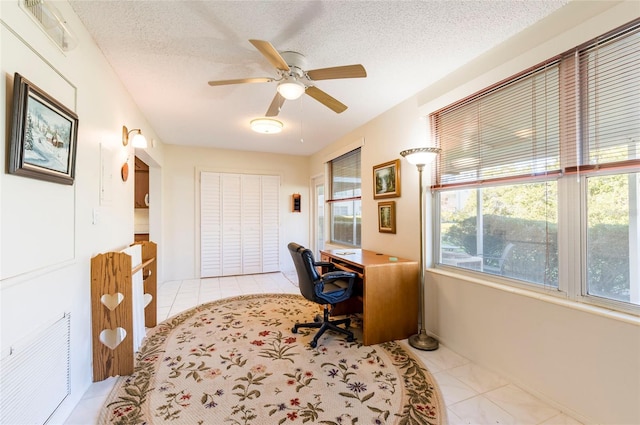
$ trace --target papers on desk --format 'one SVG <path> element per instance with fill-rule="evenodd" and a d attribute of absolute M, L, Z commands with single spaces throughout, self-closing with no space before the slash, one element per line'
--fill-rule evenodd
<path fill-rule="evenodd" d="M 350 255 L 355 254 L 355 252 L 345 251 L 341 251 L 343 252 L 336 252 L 337 255 Z"/>

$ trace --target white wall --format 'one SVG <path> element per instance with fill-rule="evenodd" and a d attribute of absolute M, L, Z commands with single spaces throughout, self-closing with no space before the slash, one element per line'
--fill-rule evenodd
<path fill-rule="evenodd" d="M 637 316 L 621 315 L 555 298 L 548 299 L 537 294 L 518 291 L 431 268 L 426 278 L 428 283 L 426 301 L 428 316 L 427 330 L 449 347 L 472 361 L 508 378 L 530 392 L 587 423 L 623 425 L 640 423 L 640 320 Z M 373 166 L 399 157 L 398 152 L 415 145 L 428 146 L 428 123 L 417 119 L 540 62 L 639 17 L 640 5 L 637 1 L 611 2 L 588 2 L 574 1 L 558 12 L 373 120 L 312 157 L 311 172 L 320 172 L 328 155 L 357 138 L 365 138 L 362 154 L 363 213 L 363 248 L 415 259 L 419 256 L 417 172 L 402 161 L 402 195 L 396 201 L 398 226 L 396 235 L 378 234 L 376 226 L 376 203 L 371 192 Z M 427 241 L 431 240 L 431 216 L 427 214 Z M 428 245 L 427 260 L 432 248 Z M 430 180 L 425 175 L 425 186 Z"/>
<path fill-rule="evenodd" d="M 200 277 L 200 263 L 199 180 L 199 173 L 203 171 L 237 173 L 279 175 L 281 184 L 280 191 L 280 258 L 281 270 L 286 271 L 293 270 L 293 264 L 286 248 L 287 243 L 293 241 L 309 246 L 309 223 L 310 203 L 309 186 L 310 178 L 308 157 L 190 147 L 181 147 L 173 145 L 165 145 L 165 162 L 163 168 L 163 211 L 164 215 L 163 228 L 165 254 L 162 266 L 165 273 L 165 280 L 171 280 L 196 278 Z M 291 213 L 291 196 L 294 192 L 301 194 L 302 213 Z"/>
<path fill-rule="evenodd" d="M 50 183 L 4 174 L 0 175 L 0 258 L 1 348 L 3 356 L 15 341 L 64 312 L 72 313 L 72 394 L 58 410 L 51 423 L 63 422 L 91 381 L 90 257 L 100 252 L 121 249 L 133 240 L 133 178 L 123 183 L 119 178 L 120 165 L 130 155 L 129 167 L 133 170 L 133 152 L 120 144 L 121 126 L 140 127 L 148 138 L 158 139 L 66 3 L 56 3 L 79 39 L 79 48 L 63 55 L 20 8 L 17 1 L 0 1 L 2 82 L 0 94 L 9 112 L 13 74 L 16 70 L 64 102 L 80 116 L 76 184 L 65 188 Z M 151 235 L 163 251 L 159 262 L 167 280 L 198 277 L 197 170 L 281 174 L 281 234 L 283 248 L 289 240 L 309 245 L 309 176 L 323 173 L 325 156 L 363 137 L 363 247 L 415 260 L 418 256 L 417 171 L 405 162 L 401 163 L 402 197 L 396 198 L 398 219 L 396 235 L 377 233 L 376 202 L 366 188 L 372 188 L 372 166 L 400 157 L 399 150 L 425 144 L 427 124 L 418 117 L 501 79 L 556 53 L 639 16 L 637 1 L 622 2 L 577 2 L 526 34 L 413 97 L 310 158 L 165 146 L 159 141 L 146 152 L 154 161 L 155 190 L 152 183 L 152 201 L 160 204 L 151 220 Z M 640 423 L 640 328 L 630 322 L 548 302 L 433 272 L 427 301 L 430 314 L 429 329 L 454 350 L 595 423 Z M 48 224 L 45 213 L 52 209 L 51 193 L 59 193 L 54 205 L 66 211 L 63 240 L 53 232 L 42 232 L 23 220 L 31 214 Z M 110 202 L 101 202 L 101 145 L 111 161 Z M 290 213 L 290 194 L 302 193 L 302 214 Z M 281 256 L 282 269 L 293 268 L 284 247 Z M 6 139 L 8 112 L 0 115 L 0 126 Z M 29 248 L 36 245 L 45 256 L 31 257 Z M 92 224 L 93 209 L 99 212 L 98 224 Z M 6 164 L 6 142 L 0 159 Z M 36 205 L 27 211 L 25 205 Z M 55 251 L 62 244 L 65 250 Z"/>
<path fill-rule="evenodd" d="M 142 129 L 149 139 L 155 136 L 123 87 L 66 2 L 55 3 L 79 39 L 78 48 L 63 54 L 19 6 L 19 1 L 1 1 L 0 8 L 1 77 L 0 97 L 4 103 L 0 117 L 0 129 L 3 139 L 0 162 L 6 165 L 9 131 L 12 108 L 13 76 L 17 72 L 76 112 L 79 118 L 75 185 L 69 186 L 2 173 L 0 177 L 0 254 L 1 351 L 2 357 L 23 337 L 47 325 L 67 312 L 71 313 L 71 393 L 56 412 L 50 423 L 62 423 L 92 381 L 90 279 L 90 258 L 100 252 L 122 249 L 133 241 L 133 177 L 124 183 L 120 178 L 120 168 L 130 155 L 129 166 L 133 172 L 133 149 L 121 146 L 121 125 Z M 148 153 L 161 158 L 162 143 Z M 107 189 L 105 198 L 101 199 L 101 180 Z M 101 173 L 101 155 L 109 169 Z M 94 209 L 98 214 L 98 223 L 92 223 Z"/>
<path fill-rule="evenodd" d="M 443 344 L 476 363 L 496 372 L 535 395 L 586 423 L 620 425 L 640 424 L 640 328 L 638 320 L 629 322 L 594 309 L 582 308 L 575 303 L 531 293 L 505 290 L 443 272 L 433 271 L 427 274 L 431 286 L 429 303 L 430 325 L 435 335 Z"/>
<path fill-rule="evenodd" d="M 317 174 L 324 172 L 324 163 L 344 152 L 345 146 L 356 145 L 358 140 L 364 140 L 361 150 L 362 190 L 362 248 L 413 260 L 417 260 L 419 256 L 419 242 L 417 230 L 419 223 L 418 207 L 417 201 L 419 197 L 419 184 L 417 168 L 400 157 L 399 152 L 407 148 L 426 146 L 426 121 L 419 116 L 415 98 L 410 98 L 358 129 L 348 134 L 311 157 L 311 172 Z M 377 165 L 400 158 L 400 181 L 401 197 L 373 200 L 373 167 Z M 396 201 L 396 234 L 378 232 L 377 211 L 378 201 Z M 430 178 L 429 172 L 424 172 L 424 185 L 428 185 Z"/>

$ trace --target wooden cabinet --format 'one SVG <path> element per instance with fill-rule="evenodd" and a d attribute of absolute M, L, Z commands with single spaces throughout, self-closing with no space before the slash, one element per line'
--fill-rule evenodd
<path fill-rule="evenodd" d="M 135 159 L 135 189 L 134 208 L 148 208 L 149 180 L 149 168 L 147 164 L 146 164 L 137 157 Z"/>
<path fill-rule="evenodd" d="M 134 241 L 137 242 L 145 241 L 149 241 L 149 234 L 147 233 L 138 233 L 134 234 Z"/>

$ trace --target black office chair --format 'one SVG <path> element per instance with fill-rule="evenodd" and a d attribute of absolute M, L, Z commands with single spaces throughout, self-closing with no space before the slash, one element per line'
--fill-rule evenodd
<path fill-rule="evenodd" d="M 315 262 L 311 251 L 296 243 L 288 243 L 288 248 L 296 268 L 301 293 L 307 300 L 324 305 L 324 317 L 322 322 L 318 314 L 314 322 L 310 323 L 295 324 L 292 329 L 292 333 L 297 333 L 300 327 L 319 329 L 309 346 L 315 348 L 319 339 L 326 330 L 332 330 L 346 335 L 348 343 L 355 340 L 352 332 L 348 330 L 350 323 L 350 318 L 334 320 L 329 319 L 330 312 L 329 307 L 333 308 L 337 303 L 347 300 L 352 296 L 356 273 L 339 270 L 330 262 Z M 326 267 L 331 270 L 321 275 L 315 267 Z M 342 324 L 346 324 L 345 329 L 337 326 Z"/>

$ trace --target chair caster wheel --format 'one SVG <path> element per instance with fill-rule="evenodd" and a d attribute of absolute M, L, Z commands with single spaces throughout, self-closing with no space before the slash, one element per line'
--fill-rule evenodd
<path fill-rule="evenodd" d="M 323 321 L 323 319 L 319 314 L 314 317 L 314 322 L 319 323 Z"/>
<path fill-rule="evenodd" d="M 294 333 L 294 334 L 298 333 L 298 329 L 297 327 L 293 327 L 292 329 L 292 333 Z"/>
<path fill-rule="evenodd" d="M 355 338 L 353 337 L 347 337 L 346 341 L 349 342 L 354 342 L 355 340 Z"/>
<path fill-rule="evenodd" d="M 317 346 L 317 342 L 315 341 L 311 341 L 310 344 L 311 348 L 316 348 Z"/>

